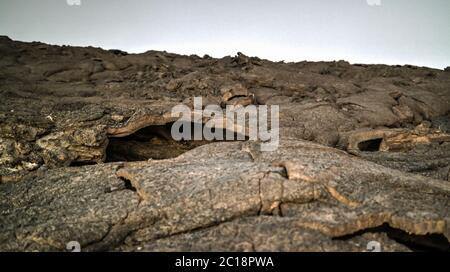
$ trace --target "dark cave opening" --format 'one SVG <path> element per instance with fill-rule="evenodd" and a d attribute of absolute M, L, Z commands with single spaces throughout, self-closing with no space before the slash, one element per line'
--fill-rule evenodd
<path fill-rule="evenodd" d="M 157 160 L 163 160 L 177 157 L 182 154 L 197 147 L 214 142 L 218 142 L 221 140 L 215 140 L 211 141 L 205 140 L 185 140 L 183 139 L 179 141 L 174 140 L 171 135 L 171 130 L 173 123 L 168 123 L 164 125 L 154 125 L 142 128 L 134 133 L 125 137 L 110 137 L 106 152 L 106 162 L 122 162 L 145 161 L 150 159 Z M 185 125 L 190 125 L 192 134 L 190 139 L 193 139 L 194 126 L 199 125 L 204 128 L 203 124 L 190 123 Z M 219 131 L 212 129 L 212 132 L 220 132 L 226 135 L 227 130 L 223 129 L 219 129 Z M 233 133 L 234 139 L 238 139 L 236 133 Z M 247 141 L 247 136 L 243 138 Z"/>
<path fill-rule="evenodd" d="M 380 147 L 383 140 L 382 138 L 376 138 L 378 139 L 373 139 L 365 141 L 358 143 L 358 148 L 360 151 L 367 152 L 376 152 L 380 150 Z"/>

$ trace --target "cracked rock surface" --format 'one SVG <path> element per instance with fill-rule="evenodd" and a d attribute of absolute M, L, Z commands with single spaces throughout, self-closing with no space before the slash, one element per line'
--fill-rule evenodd
<path fill-rule="evenodd" d="M 151 51 L 141 54 L 129 54 L 121 51 L 16 42 L 0 36 L 0 211 L 0 251 L 64 251 L 68 242 L 77 240 L 85 251 L 366 251 L 369 242 L 378 241 L 384 251 L 450 250 L 450 72 L 413 66 L 353 65 L 343 61 L 311 63 L 276 63 L 239 53 L 235 56 L 218 59 Z M 224 142 L 177 142 L 170 138 L 170 124 L 177 120 L 170 115 L 172 107 L 181 103 L 192 106 L 192 97 L 203 97 L 204 104 L 229 105 L 280 105 L 280 145 L 276 151 L 260 152 L 260 143 L 248 141 Z"/>

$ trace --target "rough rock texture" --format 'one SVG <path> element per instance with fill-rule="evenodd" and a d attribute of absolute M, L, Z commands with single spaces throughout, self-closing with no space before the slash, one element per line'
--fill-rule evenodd
<path fill-rule="evenodd" d="M 83 250 L 167 251 L 178 250 L 198 251 L 219 250 L 236 251 L 365 251 L 369 241 L 379 241 L 384 251 L 450 250 L 450 74 L 446 71 L 411 66 L 353 65 L 343 61 L 312 63 L 276 63 L 243 55 L 214 59 L 210 57 L 185 56 L 153 51 L 137 55 L 115 50 L 53 46 L 40 43 L 22 43 L 0 36 L 0 242 L 0 251 L 65 250 L 68 241 L 79 241 Z M 181 103 L 191 106 L 194 96 L 201 96 L 206 104 L 229 105 L 280 105 L 280 147 L 274 152 L 260 152 L 259 142 L 177 142 L 170 138 L 170 126 L 175 120 L 170 114 L 172 107 Z"/>

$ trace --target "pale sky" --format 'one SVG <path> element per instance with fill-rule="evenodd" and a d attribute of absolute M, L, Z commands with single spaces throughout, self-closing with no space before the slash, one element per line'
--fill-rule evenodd
<path fill-rule="evenodd" d="M 234 55 L 239 51 L 245 54 L 277 61 L 281 60 L 292 61 L 346 60 L 355 63 L 409 64 L 439 68 L 450 66 L 450 1 L 446 0 L 158 0 L 0 0 L 0 35 L 6 35 L 15 40 L 28 41 L 41 41 L 47 43 L 86 46 L 90 45 L 107 49 L 115 48 L 135 53 L 151 50 L 165 50 L 172 53 L 206 55 L 217 57 Z M 81 5 L 68 5 L 79 1 Z M 369 5 L 368 1 L 377 4 L 382 5 Z"/>

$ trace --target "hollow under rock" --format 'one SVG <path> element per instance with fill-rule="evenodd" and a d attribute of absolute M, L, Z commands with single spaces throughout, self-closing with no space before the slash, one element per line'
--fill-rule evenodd
<path fill-rule="evenodd" d="M 360 151 L 371 152 L 376 152 L 380 150 L 380 147 L 383 140 L 382 138 L 376 138 L 378 139 L 373 139 L 361 142 L 358 145 L 358 147 Z"/>
<path fill-rule="evenodd" d="M 151 159 L 156 160 L 160 160 L 174 158 L 188 151 L 200 146 L 219 141 L 215 140 L 211 141 L 205 140 L 185 140 L 177 141 L 172 138 L 171 134 L 171 130 L 173 123 L 169 123 L 164 125 L 154 125 L 143 128 L 132 134 L 125 137 L 113 137 L 109 138 L 109 143 L 106 152 L 106 162 L 137 161 L 143 161 Z M 226 130 L 221 128 L 223 135 L 226 135 Z M 193 127 L 195 123 L 191 123 L 191 131 L 194 131 Z M 236 133 L 234 133 L 234 139 L 238 139 Z M 204 127 L 202 124 L 202 130 Z"/>

